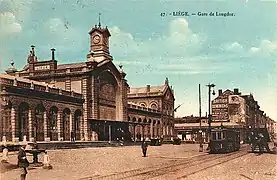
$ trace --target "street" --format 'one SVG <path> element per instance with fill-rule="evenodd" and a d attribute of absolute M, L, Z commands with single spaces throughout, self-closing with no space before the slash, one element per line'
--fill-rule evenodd
<path fill-rule="evenodd" d="M 265 153 L 260 155 L 247 152 L 249 145 L 243 145 L 239 151 L 226 154 L 209 154 L 206 152 L 198 152 L 199 144 L 185 144 L 177 145 L 165 144 L 161 146 L 149 146 L 147 156 L 143 158 L 140 146 L 91 148 L 66 150 L 53 150 L 48 152 L 53 169 L 47 170 L 40 167 L 34 167 L 30 166 L 27 175 L 27 180 L 54 180 L 63 179 L 72 180 L 109 179 L 185 179 L 189 180 L 198 179 L 216 179 L 220 180 L 249 179 L 257 180 L 262 179 L 276 179 L 276 165 L 277 159 L 275 154 L 267 154 Z M 8 180 L 19 179 L 19 169 L 5 170 L 1 167 L 1 180 Z M 9 156 L 9 163 L 16 164 L 17 154 L 12 152 Z M 43 162 L 43 155 L 41 155 L 38 160 Z M 28 159 L 31 161 L 32 157 L 28 155 Z"/>

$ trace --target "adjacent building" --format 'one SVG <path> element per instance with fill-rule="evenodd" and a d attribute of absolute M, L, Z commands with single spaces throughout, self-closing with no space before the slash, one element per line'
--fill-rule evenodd
<path fill-rule="evenodd" d="M 211 102 L 212 114 L 212 121 L 211 126 L 212 128 L 221 126 L 235 129 L 240 131 L 240 137 L 242 142 L 248 141 L 247 140 L 248 135 L 252 128 L 268 129 L 267 130 L 272 137 L 274 133 L 274 121 L 267 116 L 260 108 L 260 107 L 252 94 L 246 95 L 242 95 L 239 91 L 239 89 L 235 88 L 234 91 L 228 89 L 223 92 L 222 89 L 218 90 L 218 96 Z M 177 118 L 175 120 L 175 128 L 178 133 L 179 137 L 185 140 L 190 139 L 197 141 L 196 137 L 198 136 L 200 129 L 205 139 L 207 139 L 206 135 L 208 128 L 208 124 L 206 118 L 201 120 L 201 128 L 200 125 L 200 117 L 191 117 L 187 116 L 189 117 Z M 185 138 L 189 136 L 191 138 Z"/>
<path fill-rule="evenodd" d="M 109 47 L 109 38 L 111 35 L 107 27 L 103 28 L 100 23 L 98 26 L 93 27 L 89 33 L 90 43 L 90 49 L 85 62 L 66 64 L 58 64 L 55 55 L 55 49 L 51 49 L 51 59 L 47 60 L 38 60 L 34 46 L 31 46 L 31 50 L 27 60 L 26 66 L 21 70 L 16 70 L 13 62 L 6 73 L 0 75 L 1 87 L 1 102 L 0 137 L 14 142 L 26 140 L 27 141 L 68 141 L 72 138 L 79 140 L 89 141 L 100 140 L 115 140 L 119 138 L 139 140 L 143 138 L 153 138 L 157 137 L 172 138 L 173 132 L 173 123 L 174 95 L 167 78 L 163 86 L 148 86 L 144 88 L 130 88 L 126 79 L 126 74 L 123 70 L 121 65 L 119 70 L 113 63 L 113 58 L 110 54 Z"/>

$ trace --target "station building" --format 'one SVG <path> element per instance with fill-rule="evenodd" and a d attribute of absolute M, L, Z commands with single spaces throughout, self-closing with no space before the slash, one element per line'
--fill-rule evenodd
<path fill-rule="evenodd" d="M 174 95 L 167 78 L 162 86 L 148 86 L 140 88 L 130 88 L 126 79 L 126 74 L 123 70 L 121 65 L 119 69 L 113 64 L 113 58 L 110 54 L 109 47 L 109 38 L 111 35 L 107 27 L 101 27 L 100 23 L 89 31 L 90 45 L 90 49 L 87 55 L 87 59 L 83 62 L 68 64 L 59 64 L 55 58 L 55 49 L 51 49 L 51 60 L 38 60 L 36 54 L 34 45 L 31 49 L 26 66 L 21 70 L 16 70 L 12 62 L 11 67 L 4 73 L 0 75 L 1 89 L 1 102 L 0 137 L 9 141 L 17 142 L 20 141 L 68 141 L 72 139 L 86 141 L 111 141 L 120 138 L 126 140 L 140 140 L 144 138 L 157 138 L 172 139 L 173 134 L 174 120 Z"/>

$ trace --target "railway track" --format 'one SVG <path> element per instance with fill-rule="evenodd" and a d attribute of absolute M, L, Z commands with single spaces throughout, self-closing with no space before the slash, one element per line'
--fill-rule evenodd
<path fill-rule="evenodd" d="M 197 156 L 190 158 L 173 160 L 169 162 L 161 164 L 157 164 L 157 165 L 153 167 L 141 168 L 136 169 L 117 173 L 101 176 L 96 176 L 86 177 L 78 180 L 90 180 L 94 179 L 101 180 L 112 179 L 110 180 L 129 179 L 160 179 L 163 177 L 162 179 L 180 179 L 184 178 L 201 171 L 226 162 L 243 156 L 247 154 L 246 147 L 242 147 L 240 151 L 238 151 L 226 154 L 205 154 Z"/>

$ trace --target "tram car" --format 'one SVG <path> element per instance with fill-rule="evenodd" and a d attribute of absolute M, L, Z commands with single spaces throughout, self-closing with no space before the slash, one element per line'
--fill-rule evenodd
<path fill-rule="evenodd" d="M 240 149 L 240 132 L 233 129 L 221 128 L 217 128 L 219 129 L 212 129 L 211 132 L 210 148 L 210 152 L 208 153 L 226 153 L 230 152 L 237 151 Z"/>

